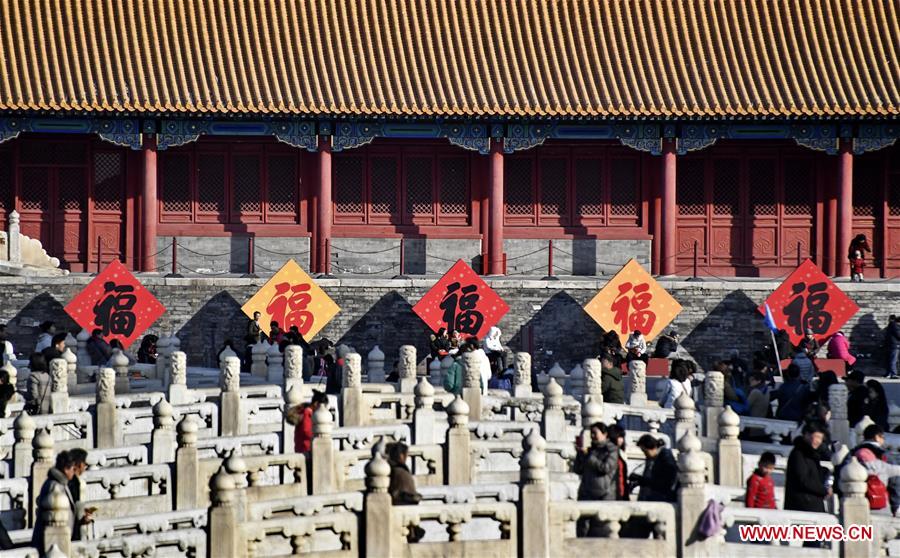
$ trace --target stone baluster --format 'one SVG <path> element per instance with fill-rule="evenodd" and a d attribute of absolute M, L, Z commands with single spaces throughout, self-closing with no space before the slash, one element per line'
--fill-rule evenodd
<path fill-rule="evenodd" d="M 174 331 L 169 334 L 169 350 L 167 356 L 176 351 L 180 351 L 181 343 L 180 338 L 176 335 Z"/>
<path fill-rule="evenodd" d="M 38 550 L 42 556 L 49 556 L 53 553 L 53 549 L 65 556 L 71 555 L 71 543 L 72 535 L 69 499 L 64 489 L 58 484 L 54 484 L 52 489 L 48 492 L 40 503 L 40 512 L 43 516 L 44 527 L 43 546 Z"/>
<path fill-rule="evenodd" d="M 440 383 L 437 383 L 432 380 L 433 385 L 438 387 L 443 386 L 443 379 L 446 378 L 450 368 L 455 363 L 454 357 L 450 355 L 446 355 L 440 362 Z"/>
<path fill-rule="evenodd" d="M 186 353 L 179 351 L 170 353 L 169 358 L 170 364 L 169 368 L 170 372 L 168 376 L 168 398 L 172 405 L 178 405 L 190 403 L 187 382 L 187 370 Z"/>
<path fill-rule="evenodd" d="M 127 356 L 119 349 L 113 349 L 112 355 L 109 361 L 109 365 L 115 372 L 116 377 L 115 384 L 115 392 L 119 394 L 130 393 L 129 372 L 129 361 Z"/>
<path fill-rule="evenodd" d="M 633 360 L 628 363 L 629 375 L 631 378 L 631 388 L 628 401 L 630 406 L 647 406 L 648 400 L 646 386 L 646 364 L 641 360 Z"/>
<path fill-rule="evenodd" d="M 849 446 L 851 445 L 847 405 L 848 397 L 848 390 L 845 384 L 840 383 L 829 386 L 828 393 L 828 403 L 831 411 L 830 426 L 831 439 L 842 443 Z"/>
<path fill-rule="evenodd" d="M 10 385 L 15 389 L 16 389 L 18 381 L 18 369 L 9 361 L 8 361 L 1 366 L 0 365 L 0 370 L 3 370 L 8 376 Z M 18 392 L 14 392 L 11 397 L 10 403 L 18 402 L 22 400 L 22 396 Z M 7 415 L 10 411 L 7 406 Z"/>
<path fill-rule="evenodd" d="M 347 345 L 342 343 L 338 345 L 335 349 L 335 354 L 338 359 L 343 359 L 348 353 L 353 352 L 352 348 Z"/>
<path fill-rule="evenodd" d="M 718 427 L 719 439 L 718 443 L 717 484 L 724 486 L 739 487 L 743 485 L 743 468 L 741 444 L 738 438 L 740 431 L 740 417 L 727 405 L 718 417 Z"/>
<path fill-rule="evenodd" d="M 284 389 L 287 391 L 294 387 L 301 388 L 303 384 L 303 352 L 302 347 L 295 345 L 289 345 L 285 348 L 283 365 L 284 369 Z"/>
<path fill-rule="evenodd" d="M 461 396 L 457 395 L 446 409 L 448 417 L 449 427 L 447 434 L 447 484 L 454 485 L 462 485 L 471 484 L 472 477 L 470 453 L 470 438 L 468 428 L 470 413 L 469 406 Z"/>
<path fill-rule="evenodd" d="M 116 374 L 113 369 L 105 367 L 98 369 L 96 387 L 95 436 L 97 447 L 102 449 L 120 447 L 125 444 L 122 430 L 118 423 L 115 395 Z"/>
<path fill-rule="evenodd" d="M 428 377 L 431 384 L 436 385 L 442 385 L 441 366 L 441 360 L 438 358 L 434 358 L 429 362 L 428 369 Z"/>
<path fill-rule="evenodd" d="M 66 362 L 67 366 L 67 382 L 70 391 L 74 390 L 78 382 L 77 367 L 77 358 L 72 349 L 67 347 L 65 351 L 63 352 L 62 357 Z"/>
<path fill-rule="evenodd" d="M 312 415 L 313 425 L 313 438 L 311 444 L 311 464 L 312 494 L 323 494 L 335 492 L 343 482 L 338 482 L 336 475 L 334 449 L 332 440 L 333 420 L 330 410 L 324 405 L 320 405 Z"/>
<path fill-rule="evenodd" d="M 679 451 L 678 464 L 679 471 L 678 476 L 680 484 L 678 491 L 678 537 L 677 544 L 682 550 L 682 556 L 699 557 L 717 555 L 712 550 L 722 548 L 717 546 L 720 537 L 701 538 L 697 536 L 696 529 L 700 517 L 707 505 L 708 499 L 705 492 L 707 455 L 703 453 L 701 441 L 692 431 L 682 437 L 678 444 Z"/>
<path fill-rule="evenodd" d="M 284 417 L 282 423 L 282 453 L 291 453 L 295 452 L 295 447 L 294 443 L 295 435 L 295 425 L 291 424 L 287 419 L 288 413 L 303 402 L 303 398 L 302 389 L 295 386 L 288 390 L 284 395 Z"/>
<path fill-rule="evenodd" d="M 251 362 L 250 373 L 252 376 L 267 377 L 267 368 L 266 359 L 270 345 L 265 341 L 261 341 L 258 343 L 254 344 L 250 347 L 251 355 Z"/>
<path fill-rule="evenodd" d="M 249 520 L 248 507 L 248 502 L 246 490 L 249 485 L 248 479 L 247 466 L 240 454 L 240 448 L 235 448 L 223 464 L 227 472 L 232 475 L 234 480 L 237 498 L 236 499 L 236 505 L 238 517 L 240 521 L 245 521 Z"/>
<path fill-rule="evenodd" d="M 394 523 L 391 495 L 387 492 L 390 484 L 390 465 L 379 452 L 373 452 L 372 458 L 365 467 L 366 481 L 366 491 L 364 499 L 365 531 L 365 558 L 377 558 L 395 555 L 400 546 L 400 536 L 394 531 L 400 531 Z"/>
<path fill-rule="evenodd" d="M 83 329 L 76 335 L 76 349 L 78 382 L 81 383 L 87 381 L 87 374 L 83 369 L 92 365 L 91 358 L 87 348 L 87 344 L 90 338 L 90 333 L 87 329 Z"/>
<path fill-rule="evenodd" d="M 674 443 L 680 441 L 686 434 L 691 433 L 696 434 L 697 430 L 695 420 L 695 403 L 691 397 L 686 393 L 682 393 L 674 402 L 675 416 L 676 421 L 675 428 L 675 438 Z"/>
<path fill-rule="evenodd" d="M 33 442 L 35 435 L 36 423 L 27 412 L 23 410 L 21 414 L 14 420 L 14 433 L 15 441 L 13 449 L 13 466 L 12 477 L 27 477 L 30 473 L 33 460 Z"/>
<path fill-rule="evenodd" d="M 220 370 L 224 367 L 225 360 L 230 357 L 238 357 L 234 350 L 229 347 L 225 347 L 219 355 L 219 359 L 218 363 Z"/>
<path fill-rule="evenodd" d="M 37 519 L 38 499 L 41 488 L 47 479 L 49 471 L 54 466 L 54 441 L 48 429 L 41 428 L 36 433 L 33 439 L 33 458 L 31 468 L 31 484 L 30 482 L 31 496 L 29 502 L 29 506 L 31 521 L 29 525 L 33 527 L 34 523 Z"/>
<path fill-rule="evenodd" d="M 590 435 L 589 430 L 592 425 L 603 420 L 603 410 L 602 405 L 594 401 L 590 401 L 582 406 L 582 427 L 583 433 L 588 444 L 590 443 Z"/>
<path fill-rule="evenodd" d="M 704 396 L 705 412 L 703 424 L 705 436 L 712 438 L 716 436 L 717 424 L 717 420 L 724 407 L 724 376 L 721 372 L 715 371 L 710 371 L 706 373 L 704 385 Z"/>
<path fill-rule="evenodd" d="M 466 352 L 462 354 L 463 377 L 463 384 L 462 395 L 468 407 L 470 421 L 480 421 L 482 414 L 482 389 L 481 362 L 478 356 L 475 352 Z"/>
<path fill-rule="evenodd" d="M 547 374 L 551 378 L 555 380 L 558 385 L 564 389 L 564 393 L 568 393 L 567 387 L 568 376 L 564 370 L 559 364 L 558 362 L 555 362 Z"/>
<path fill-rule="evenodd" d="M 425 377 L 421 377 L 414 391 L 415 412 L 414 412 L 412 429 L 413 443 L 419 445 L 428 445 L 436 443 L 435 426 L 436 419 L 433 407 L 435 390 Z"/>
<path fill-rule="evenodd" d="M 413 391 L 416 383 L 416 371 L 417 367 L 416 354 L 416 348 L 411 345 L 402 345 L 400 351 L 398 366 L 399 390 L 402 393 L 409 393 Z"/>
<path fill-rule="evenodd" d="M 170 380 L 167 376 L 167 361 L 170 354 L 171 354 L 170 347 L 171 340 L 167 337 L 161 334 L 157 342 L 157 354 L 156 369 L 157 377 L 163 379 L 163 385 L 169 385 Z"/>
<path fill-rule="evenodd" d="M 235 356 L 225 358 L 222 369 L 220 400 L 220 436 L 238 436 L 246 433 L 246 420 L 242 412 L 240 394 L 240 359 Z"/>
<path fill-rule="evenodd" d="M 846 531 L 851 525 L 872 525 L 869 503 L 866 497 L 868 473 L 865 467 L 861 465 L 856 457 L 852 457 L 849 463 L 842 468 L 839 483 L 842 494 L 840 501 L 840 520 Z M 846 541 L 841 543 L 841 550 L 840 555 L 845 558 L 861 558 L 876 555 L 877 542 L 871 541 Z"/>
<path fill-rule="evenodd" d="M 186 415 L 177 423 L 177 437 L 178 447 L 175 458 L 176 481 L 176 509 L 194 509 L 201 503 L 201 488 L 200 483 L 198 450 L 196 445 L 197 441 L 198 424 L 194 415 Z"/>
<path fill-rule="evenodd" d="M 378 345 L 375 345 L 369 353 L 368 352 L 366 365 L 368 380 L 369 383 L 385 383 L 385 370 L 384 366 L 385 362 L 385 355 Z"/>
<path fill-rule="evenodd" d="M 154 428 L 151 435 L 151 463 L 157 464 L 162 463 L 169 463 L 175 461 L 176 457 L 177 443 L 174 426 L 175 422 L 173 414 L 173 408 L 165 398 L 161 398 L 153 407 L 153 420 Z"/>
<path fill-rule="evenodd" d="M 242 530 L 239 515 L 240 497 L 232 474 L 222 465 L 210 481 L 210 488 L 211 506 L 208 513 L 209 545 L 209 556 L 244 556 L 246 552 L 242 544 Z"/>
<path fill-rule="evenodd" d="M 71 350 L 74 354 L 77 349 L 77 341 L 76 337 L 71 334 L 71 332 L 67 332 L 65 340 L 65 348 L 63 352 L 66 350 Z"/>
<path fill-rule="evenodd" d="M 523 453 L 520 459 L 520 496 L 518 525 L 523 526 L 519 530 L 520 555 L 531 557 L 550 557 L 549 532 L 550 528 L 548 475 L 546 463 L 546 441 L 533 429 L 530 434 L 523 439 Z"/>
<path fill-rule="evenodd" d="M 526 352 L 516 352 L 514 358 L 514 386 L 513 397 L 529 397 L 532 393 L 532 362 L 531 355 Z"/>
<path fill-rule="evenodd" d="M 49 364 L 51 382 L 50 405 L 50 413 L 69 413 L 68 370 L 68 365 L 64 358 L 53 359 Z"/>
<path fill-rule="evenodd" d="M 267 382 L 271 384 L 280 385 L 284 385 L 285 373 L 284 364 L 285 356 L 280 350 L 278 344 L 269 344 L 265 358 L 267 370 L 266 371 Z M 301 379 L 302 377 L 302 365 L 301 367 Z M 302 356 L 302 348 L 298 346 L 301 351 Z"/>
<path fill-rule="evenodd" d="M 603 401 L 602 386 L 602 367 L 599 359 L 593 358 L 588 358 L 583 361 L 582 366 L 583 387 L 582 392 L 582 402 L 593 401 L 602 405 Z"/>
<path fill-rule="evenodd" d="M 368 423 L 368 410 L 362 390 L 361 365 L 361 356 L 356 353 L 348 353 L 344 358 L 342 386 L 340 402 L 340 414 L 342 426 L 362 426 Z"/>
<path fill-rule="evenodd" d="M 584 371 L 582 366 L 579 362 L 568 374 L 568 379 L 565 384 L 564 391 L 580 401 L 584 393 Z"/>
<path fill-rule="evenodd" d="M 562 408 L 563 396 L 563 390 L 552 377 L 544 389 L 544 406 L 541 419 L 541 433 L 546 440 L 553 442 L 562 442 L 566 441 L 566 419 Z"/>

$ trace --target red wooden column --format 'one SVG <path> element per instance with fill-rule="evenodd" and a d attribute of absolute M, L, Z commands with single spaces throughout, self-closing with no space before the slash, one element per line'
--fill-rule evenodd
<path fill-rule="evenodd" d="M 145 134 L 142 141 L 143 155 L 143 177 L 141 195 L 141 220 L 142 226 L 140 230 L 142 251 L 142 272 L 156 271 L 157 235 L 158 209 L 157 190 L 157 146 L 155 134 Z"/>
<path fill-rule="evenodd" d="M 839 178 L 837 198 L 837 240 L 835 248 L 836 275 L 840 277 L 846 277 L 850 275 L 849 261 L 845 255 L 852 238 L 853 214 L 853 166 L 852 143 L 851 139 L 841 139 L 839 149 Z"/>
<path fill-rule="evenodd" d="M 504 233 L 503 229 L 504 211 L 504 173 L 503 144 L 502 140 L 492 139 L 490 156 L 490 169 L 489 204 L 490 208 L 489 221 L 489 233 L 488 252 L 489 264 L 487 268 L 488 275 L 501 275 L 505 274 L 504 263 Z"/>
<path fill-rule="evenodd" d="M 315 270 L 319 273 L 329 273 L 328 264 L 328 244 L 330 243 L 333 218 L 332 213 L 333 209 L 332 200 L 332 159 L 330 137 L 320 135 L 318 148 L 319 162 L 318 168 L 319 172 L 316 213 L 317 227 L 314 233 L 313 241 L 316 246 L 316 255 Z"/>
<path fill-rule="evenodd" d="M 676 193 L 676 150 L 675 139 L 663 139 L 662 178 L 661 182 L 662 194 L 662 208 L 661 212 L 662 230 L 662 253 L 660 265 L 660 274 L 666 276 L 676 274 L 676 222 L 677 216 Z"/>

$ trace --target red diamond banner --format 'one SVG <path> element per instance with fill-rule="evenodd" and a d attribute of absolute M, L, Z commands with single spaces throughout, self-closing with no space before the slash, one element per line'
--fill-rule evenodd
<path fill-rule="evenodd" d="M 807 259 L 764 301 L 770 306 L 776 327 L 787 331 L 793 344 L 798 345 L 807 329 L 811 329 L 818 341 L 824 341 L 839 330 L 859 309 L 858 305 L 834 284 L 811 260 Z M 765 304 L 759 306 L 758 311 L 765 316 Z"/>
<path fill-rule="evenodd" d="M 102 330 L 104 339 L 108 342 L 117 338 L 126 349 L 137 339 L 165 312 L 165 308 L 120 261 L 113 261 L 64 308 L 78 325 L 90 332 L 96 329 Z"/>
<path fill-rule="evenodd" d="M 456 330 L 461 334 L 483 338 L 491 327 L 495 325 L 508 312 L 509 308 L 502 298 L 481 279 L 461 258 L 444 275 L 412 309 L 435 333 L 441 328 L 445 328 L 449 331 Z"/>

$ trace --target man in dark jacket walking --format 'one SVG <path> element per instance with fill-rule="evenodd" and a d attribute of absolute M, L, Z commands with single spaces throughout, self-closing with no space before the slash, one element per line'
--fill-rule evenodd
<path fill-rule="evenodd" d="M 786 472 L 784 509 L 802 511 L 825 513 L 825 499 L 831 494 L 831 489 L 825 485 L 830 475 L 820 464 L 820 455 L 818 451 L 824 439 L 824 427 L 816 421 L 804 425 L 802 436 L 795 439 L 794 448 L 791 452 L 788 460 Z"/>
<path fill-rule="evenodd" d="M 601 360 L 602 369 L 601 384 L 602 393 L 604 402 L 618 404 L 624 404 L 624 386 L 621 369 L 614 367 L 612 358 L 605 354 Z"/>
<path fill-rule="evenodd" d="M 888 356 L 888 366 L 889 378 L 898 378 L 898 360 L 900 360 L 900 321 L 897 316 L 891 315 L 889 319 L 889 323 L 885 333 L 885 346 Z"/>
<path fill-rule="evenodd" d="M 771 394 L 771 400 L 778 400 L 778 408 L 776 418 L 781 420 L 800 421 L 803 417 L 810 395 L 809 386 L 801 382 L 799 378 L 800 374 L 799 368 L 792 363 L 784 372 L 785 378 L 785 382 Z"/>
<path fill-rule="evenodd" d="M 608 431 L 605 423 L 599 422 L 590 426 L 591 444 L 588 448 L 580 439 L 576 446 L 577 452 L 574 464 L 574 472 L 582 477 L 578 491 L 578 500 L 588 501 L 603 500 L 616 500 L 616 494 L 618 467 L 618 447 L 608 439 Z M 594 520 L 578 521 L 578 536 L 588 536 L 595 529 Z"/>

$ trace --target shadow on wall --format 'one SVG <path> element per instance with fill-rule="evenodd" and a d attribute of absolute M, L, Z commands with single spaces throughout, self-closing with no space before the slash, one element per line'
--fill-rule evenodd
<path fill-rule="evenodd" d="M 216 356 L 226 339 L 232 339 L 240 350 L 244 350 L 244 338 L 249 320 L 241 310 L 241 304 L 237 302 L 229 292 L 221 291 L 206 302 L 177 333 L 181 343 L 181 350 L 187 354 L 188 365 L 195 366 L 217 367 Z"/>
<path fill-rule="evenodd" d="M 368 352 L 377 344 L 385 355 L 385 370 L 389 373 L 399 354 L 399 346 L 404 345 L 414 345 L 417 350 L 417 360 L 422 361 L 429 353 L 429 338 L 431 331 L 413 311 L 410 302 L 397 291 L 392 291 L 384 295 L 367 310 L 339 339 L 336 344 L 346 344 L 356 349 L 362 357 L 364 367 Z M 318 336 L 334 339 L 335 335 L 327 325 Z"/>
<path fill-rule="evenodd" d="M 533 372 L 538 373 L 548 371 L 557 360 L 564 369 L 569 370 L 586 358 L 596 357 L 599 352 L 599 342 L 604 330 L 584 311 L 581 304 L 564 291 L 559 291 L 542 304 L 540 309 L 509 340 L 508 345 L 514 351 L 526 351 L 532 354 Z"/>
<path fill-rule="evenodd" d="M 866 359 L 873 365 L 880 368 L 886 363 L 887 355 L 884 350 L 883 344 L 884 338 L 884 330 L 886 326 L 888 316 L 883 316 L 885 326 L 879 325 L 873 313 L 869 312 L 859 316 L 855 324 L 849 332 L 844 330 L 850 342 L 851 351 L 855 354 L 860 353 L 871 354 L 871 358 Z"/>
<path fill-rule="evenodd" d="M 58 332 L 69 331 L 75 336 L 82 329 L 66 312 L 62 303 L 47 292 L 43 292 L 32 299 L 7 323 L 7 334 L 14 347 L 16 352 L 28 356 L 33 350 L 40 332 L 39 325 L 45 321 L 54 321 Z"/>
<path fill-rule="evenodd" d="M 753 352 L 762 349 L 770 340 L 762 316 L 757 310 L 758 305 L 741 290 L 736 290 L 731 292 L 706 314 L 703 320 L 694 327 L 690 334 L 682 338 L 681 344 L 704 370 L 709 369 L 717 360 L 729 358 L 733 350 L 738 350 L 742 358 L 748 362 L 752 361 Z M 678 330 L 680 325 L 677 318 L 672 327 Z"/>

